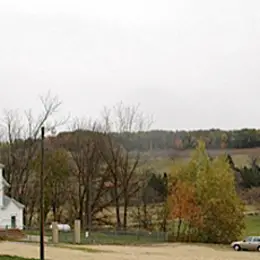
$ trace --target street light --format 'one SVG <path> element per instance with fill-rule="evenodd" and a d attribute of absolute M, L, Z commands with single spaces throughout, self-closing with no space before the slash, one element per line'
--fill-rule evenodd
<path fill-rule="evenodd" d="M 41 162 L 40 181 L 40 260 L 44 260 L 44 147 L 45 129 L 43 125 L 41 128 Z"/>

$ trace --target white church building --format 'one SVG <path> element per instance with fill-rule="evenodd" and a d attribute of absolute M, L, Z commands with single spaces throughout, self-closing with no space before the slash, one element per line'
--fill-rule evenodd
<path fill-rule="evenodd" d="M 9 228 L 23 229 L 24 224 L 23 221 L 23 217 L 24 205 L 23 205 L 14 199 L 9 197 L 5 195 L 5 191 L 4 193 L 6 187 L 10 187 L 10 185 L 4 178 L 3 173 L 4 165 L 0 163 L 0 229 L 6 228 L 11 229 Z"/>

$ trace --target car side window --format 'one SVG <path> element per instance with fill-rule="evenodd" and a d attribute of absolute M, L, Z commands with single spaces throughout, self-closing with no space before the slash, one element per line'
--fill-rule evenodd
<path fill-rule="evenodd" d="M 260 237 L 255 237 L 253 240 L 253 242 L 260 242 Z"/>
<path fill-rule="evenodd" d="M 248 237 L 244 240 L 247 242 L 251 242 L 253 239 L 253 237 Z"/>

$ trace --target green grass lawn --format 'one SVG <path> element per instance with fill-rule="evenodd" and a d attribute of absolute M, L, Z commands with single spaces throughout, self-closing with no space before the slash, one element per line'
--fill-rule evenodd
<path fill-rule="evenodd" d="M 245 232 L 245 236 L 253 235 L 258 236 L 260 236 L 260 216 L 247 216 L 246 219 L 246 228 L 244 234 Z"/>
<path fill-rule="evenodd" d="M 38 259 L 30 258 L 25 258 L 17 256 L 4 255 L 0 255 L 0 260 L 36 260 Z"/>

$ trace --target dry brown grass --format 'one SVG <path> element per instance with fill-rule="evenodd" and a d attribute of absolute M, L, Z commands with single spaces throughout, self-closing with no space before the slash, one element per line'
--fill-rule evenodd
<path fill-rule="evenodd" d="M 77 246 L 73 251 L 72 248 L 59 248 L 50 246 L 46 247 L 46 259 L 61 260 L 81 260 L 85 259 L 96 260 L 104 259 L 109 260 L 128 260 L 132 259 L 153 260 L 161 259 L 164 260 L 186 260 L 190 259 L 203 260 L 233 260 L 237 259 L 246 260 L 252 260 L 259 259 L 259 253 L 253 252 L 235 252 L 231 249 L 227 248 L 223 248 L 216 246 L 213 247 L 202 245 L 174 244 L 167 244 L 163 245 L 156 245 L 148 247 L 146 246 L 139 247 L 125 246 L 80 246 L 82 247 Z M 38 257 L 39 253 L 39 249 L 37 245 L 18 243 L 4 242 L 0 244 L 0 250 L 1 254 L 16 255 L 24 257 Z"/>

